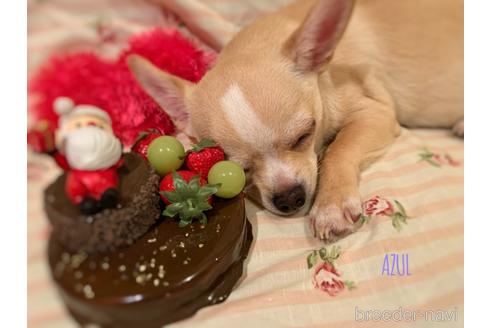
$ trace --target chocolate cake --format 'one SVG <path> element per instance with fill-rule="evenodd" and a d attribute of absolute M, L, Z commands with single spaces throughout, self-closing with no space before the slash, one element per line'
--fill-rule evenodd
<path fill-rule="evenodd" d="M 216 199 L 212 210 L 207 211 L 208 224 L 202 224 L 196 221 L 184 227 L 180 227 L 176 218 L 154 216 L 163 210 L 154 201 L 159 198 L 157 187 L 158 180 L 146 162 L 136 155 L 125 155 L 125 165 L 121 168 L 120 181 L 121 206 L 115 209 L 105 210 L 91 217 L 84 216 L 67 200 L 63 191 L 64 179 L 63 175 L 45 190 L 45 207 L 53 228 L 48 248 L 49 263 L 53 277 L 68 310 L 81 325 L 94 324 L 101 327 L 157 327 L 189 317 L 202 307 L 224 301 L 243 274 L 243 263 L 247 256 L 252 239 L 252 228 L 245 215 L 244 197 L 242 193 L 231 199 Z"/>
<path fill-rule="evenodd" d="M 68 251 L 79 251 L 94 252 L 113 251 L 120 247 L 131 244 L 146 232 L 159 218 L 161 212 L 158 191 L 159 177 L 148 163 L 138 155 L 134 153 L 124 154 L 124 163 L 118 170 L 120 181 L 119 189 L 120 197 L 118 206 L 114 209 L 106 209 L 96 214 L 88 216 L 82 214 L 79 209 L 70 202 L 65 191 L 65 182 L 67 175 L 63 174 L 45 190 L 44 197 L 45 211 L 53 229 L 53 235 Z"/>

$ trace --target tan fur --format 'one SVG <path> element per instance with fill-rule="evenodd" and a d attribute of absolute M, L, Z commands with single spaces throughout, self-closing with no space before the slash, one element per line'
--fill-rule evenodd
<path fill-rule="evenodd" d="M 291 183 L 292 175 L 305 186 L 308 204 L 314 200 L 309 216 L 314 233 L 321 238 L 333 240 L 354 231 L 360 224 L 354 224 L 361 212 L 358 182 L 360 171 L 380 156 L 399 134 L 400 124 L 409 127 L 454 127 L 459 134 L 463 135 L 463 0 L 358 0 L 353 9 L 341 0 L 306 0 L 296 2 L 278 12 L 268 15 L 242 30 L 222 51 L 216 64 L 197 86 L 179 83 L 176 89 L 182 93 L 182 107 L 187 111 L 193 131 L 200 138 L 212 138 L 222 146 L 230 157 L 246 168 L 264 206 L 273 212 L 280 213 L 271 203 L 271 196 Z M 169 106 L 170 77 L 145 63 L 143 59 L 132 57 L 128 63 L 146 90 L 164 107 Z M 341 21 L 328 45 L 326 62 L 318 63 L 302 57 L 309 52 L 310 35 L 316 31 L 323 16 L 315 13 L 321 9 L 327 10 L 328 14 L 339 11 Z M 262 131 L 256 131 L 245 122 L 230 122 L 224 110 L 224 96 L 233 84 L 239 86 L 248 108 L 254 110 L 254 117 L 261 121 Z M 292 148 L 293 142 L 308 129 L 310 118 L 316 122 L 314 130 L 300 147 Z M 276 162 L 285 172 L 272 176 L 271 163 Z M 346 30 L 343 16 L 351 13 Z M 325 151 L 324 143 L 333 140 Z M 331 43 L 337 43 L 336 49 L 331 49 Z M 321 161 L 318 171 L 317 158 Z"/>

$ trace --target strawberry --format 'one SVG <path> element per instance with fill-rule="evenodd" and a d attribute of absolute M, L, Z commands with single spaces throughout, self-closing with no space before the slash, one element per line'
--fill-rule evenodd
<path fill-rule="evenodd" d="M 170 192 L 175 191 L 174 181 L 175 181 L 173 173 L 169 173 L 165 175 L 161 181 L 160 186 L 161 200 L 162 198 L 163 202 L 168 205 L 172 203 L 163 195 L 163 192 Z M 180 170 L 176 172 L 186 183 L 189 183 L 193 177 L 197 176 L 198 173 L 184 170 Z M 199 181 L 199 185 L 202 186 L 206 184 L 206 181 L 200 177 Z"/>
<path fill-rule="evenodd" d="M 212 195 L 218 191 L 220 185 L 209 185 L 198 173 L 189 171 L 183 170 L 167 174 L 162 180 L 160 186 L 160 193 L 162 199 L 167 205 L 163 213 L 164 216 L 174 217 L 178 214 L 180 219 L 179 226 L 183 227 L 187 225 L 195 218 L 198 218 L 201 224 L 206 224 L 207 220 L 206 216 L 203 212 L 212 208 Z"/>
<path fill-rule="evenodd" d="M 163 135 L 164 134 L 162 134 L 156 130 L 152 129 L 149 130 L 144 132 L 141 132 L 135 142 L 131 148 L 132 151 L 140 155 L 145 159 L 147 160 L 147 151 L 150 143 L 155 139 Z"/>
<path fill-rule="evenodd" d="M 196 145 L 186 152 L 187 157 L 185 163 L 188 169 L 189 169 L 200 174 L 202 178 L 206 179 L 209 171 L 213 165 L 220 161 L 224 160 L 224 153 L 222 149 L 218 146 L 212 140 L 204 139 Z"/>

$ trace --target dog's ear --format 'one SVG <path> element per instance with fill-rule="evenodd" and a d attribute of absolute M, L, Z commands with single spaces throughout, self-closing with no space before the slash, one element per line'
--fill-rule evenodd
<path fill-rule="evenodd" d="M 286 49 L 288 54 L 296 64 L 297 69 L 303 72 L 318 72 L 322 70 L 327 62 L 332 56 L 336 46 L 344 31 L 349 20 L 354 4 L 355 0 L 318 0 L 299 29 L 291 36 L 286 45 Z"/>
<path fill-rule="evenodd" d="M 191 131 L 189 121 L 189 116 L 185 104 L 185 98 L 191 92 L 194 87 L 193 83 L 172 75 L 161 70 L 142 57 L 137 55 L 130 55 L 127 59 L 127 64 L 140 85 L 147 93 L 151 97 L 170 115 L 178 129 L 186 133 Z"/>

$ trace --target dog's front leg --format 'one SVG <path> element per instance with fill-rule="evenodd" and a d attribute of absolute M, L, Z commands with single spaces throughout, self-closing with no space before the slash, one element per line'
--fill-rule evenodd
<path fill-rule="evenodd" d="M 358 189 L 359 172 L 383 153 L 386 147 L 392 143 L 399 133 L 400 129 L 393 108 L 369 98 L 365 98 L 357 102 L 357 109 L 350 114 L 345 121 L 343 127 L 327 149 L 321 162 L 318 192 L 312 208 L 309 214 L 310 223 L 312 230 L 317 237 L 331 241 L 338 239 L 356 230 L 360 225 L 359 220 L 361 213 L 361 201 Z"/>

